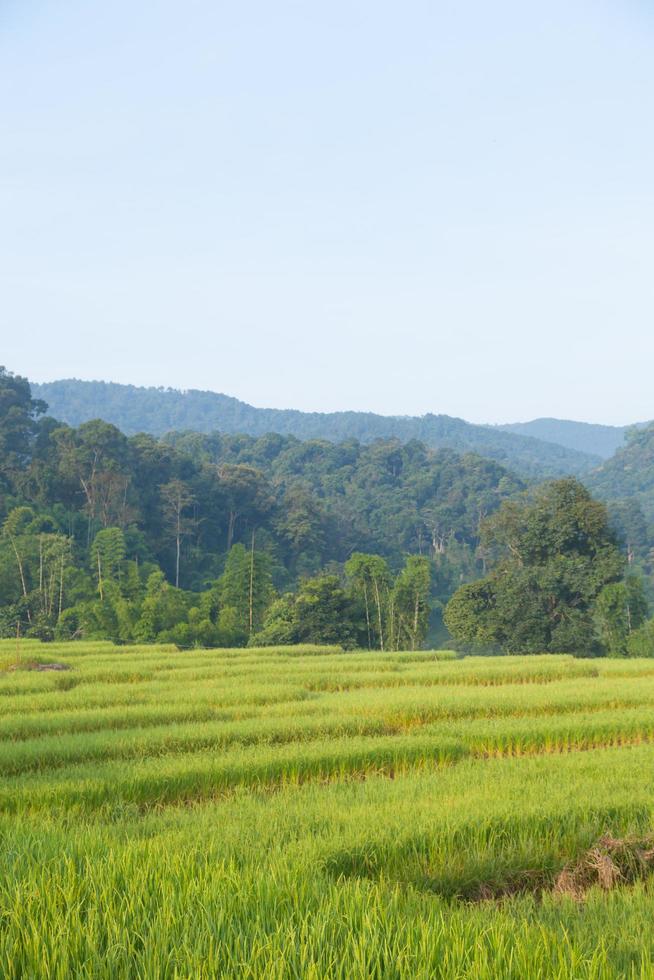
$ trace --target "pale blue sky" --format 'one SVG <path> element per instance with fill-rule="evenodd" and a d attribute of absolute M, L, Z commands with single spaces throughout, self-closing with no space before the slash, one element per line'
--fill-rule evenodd
<path fill-rule="evenodd" d="M 103 4 L 79 0 L 0 0 L 0 363 L 37 381 L 72 376 L 223 391 L 258 405 L 323 410 L 358 408 L 393 414 L 448 413 L 479 421 L 510 421 L 545 415 L 618 423 L 654 417 L 654 8 L 650 0 L 495 0 L 332 0 L 326 1 L 114 0 Z"/>

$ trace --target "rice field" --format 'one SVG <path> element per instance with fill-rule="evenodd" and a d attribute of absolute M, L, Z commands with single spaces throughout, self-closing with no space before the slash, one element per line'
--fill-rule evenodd
<path fill-rule="evenodd" d="M 576 660 L 566 655 L 459 659 L 447 651 L 387 654 L 307 648 L 178 652 L 174 647 L 115 647 L 107 643 L 48 644 L 0 641 L 0 976 L 10 978 L 360 978 L 654 978 L 654 876 L 591 882 L 581 895 L 558 890 L 563 874 L 606 837 L 643 840 L 654 831 L 654 660 Z M 54 660 L 71 669 L 39 672 L 34 666 Z"/>

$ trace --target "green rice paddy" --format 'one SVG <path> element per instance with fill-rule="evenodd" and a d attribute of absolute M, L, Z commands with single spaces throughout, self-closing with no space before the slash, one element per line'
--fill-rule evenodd
<path fill-rule="evenodd" d="M 654 878 L 610 888 L 592 887 L 580 898 L 556 892 L 557 876 L 604 836 L 643 837 L 654 831 L 654 661 L 578 660 L 565 656 L 457 659 L 447 652 L 356 653 L 310 648 L 178 652 L 174 647 L 113 647 L 107 643 L 36 645 L 23 640 L 16 665 L 16 643 L 0 642 L 0 976 L 10 978 L 381 978 L 654 978 Z M 65 663 L 67 671 L 36 671 L 36 661 Z"/>

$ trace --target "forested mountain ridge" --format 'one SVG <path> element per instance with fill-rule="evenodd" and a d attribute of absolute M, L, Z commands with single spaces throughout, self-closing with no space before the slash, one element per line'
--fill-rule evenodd
<path fill-rule="evenodd" d="M 620 656 L 635 643 L 650 649 L 650 625 L 640 637 L 652 567 L 652 533 L 631 485 L 611 487 L 611 513 L 571 476 L 541 485 L 528 484 L 496 461 L 448 449 L 431 450 L 418 440 L 330 441 L 270 433 L 262 436 L 172 431 L 161 440 L 144 432 L 129 436 L 100 418 L 72 427 L 47 415 L 45 402 L 33 398 L 27 380 L 0 369 L 0 636 L 107 639 L 123 643 L 165 641 L 184 647 L 337 642 L 349 648 L 416 649 L 442 638 L 442 610 L 450 610 L 447 622 L 457 640 L 476 648 L 529 649 L 614 650 Z M 651 457 L 648 429 L 633 436 L 635 470 Z M 589 550 L 579 550 L 586 534 L 595 542 Z"/>
<path fill-rule="evenodd" d="M 630 499 L 637 501 L 648 519 L 654 523 L 654 422 L 647 426 L 630 430 L 626 445 L 587 478 L 588 485 L 595 494 L 607 500 Z"/>
<path fill-rule="evenodd" d="M 607 459 L 624 446 L 626 435 L 633 426 L 613 426 L 550 418 L 539 418 L 527 422 L 503 424 L 494 427 L 504 431 L 535 438 L 553 443 L 575 450 Z"/>
<path fill-rule="evenodd" d="M 165 639 L 185 645 L 243 645 L 256 635 L 290 642 L 376 643 L 373 627 L 362 629 L 362 602 L 371 577 L 388 610 L 391 644 L 420 644 L 429 620 L 429 609 L 439 610 L 460 584 L 484 572 L 484 556 L 478 549 L 480 523 L 505 500 L 523 491 L 524 482 L 496 462 L 446 449 L 433 452 L 417 441 L 380 440 L 366 446 L 353 439 L 339 444 L 272 434 L 260 437 L 173 432 L 165 442 L 143 432 L 130 437 L 98 418 L 73 428 L 47 415 L 45 403 L 33 398 L 27 380 L 0 369 L 0 635 L 108 637 L 123 642 Z"/>
<path fill-rule="evenodd" d="M 229 434 L 242 433 L 258 437 L 272 432 L 305 440 L 323 439 L 335 442 L 354 439 L 367 444 L 379 439 L 398 439 L 404 443 L 417 439 L 432 449 L 449 448 L 461 453 L 472 452 L 494 460 L 526 477 L 542 478 L 566 474 L 584 475 L 601 462 L 602 457 L 489 426 L 475 425 L 450 416 L 429 414 L 421 417 L 383 416 L 367 412 L 310 413 L 293 410 L 256 408 L 229 396 L 207 391 L 179 391 L 72 379 L 32 385 L 34 395 L 48 403 L 50 415 L 74 427 L 97 417 L 109 421 L 129 436 L 143 431 L 159 436 L 171 431 L 190 430 L 203 433 L 218 431 Z"/>

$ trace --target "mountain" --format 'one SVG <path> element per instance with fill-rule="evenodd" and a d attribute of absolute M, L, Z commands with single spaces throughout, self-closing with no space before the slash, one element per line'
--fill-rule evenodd
<path fill-rule="evenodd" d="M 654 522 L 654 422 L 647 426 L 633 429 L 629 434 L 626 445 L 594 472 L 585 479 L 590 489 L 597 495 L 610 501 L 628 498 L 637 501 L 648 519 Z"/>
<path fill-rule="evenodd" d="M 128 435 L 144 431 L 158 436 L 171 431 L 184 431 L 236 433 L 258 436 L 271 432 L 307 439 L 325 439 L 336 442 L 354 438 L 366 444 L 379 439 L 397 438 L 404 443 L 417 439 L 434 449 L 448 448 L 463 452 L 471 451 L 499 462 L 524 476 L 540 478 L 565 474 L 585 474 L 601 462 L 600 456 L 494 427 L 474 425 L 453 417 L 429 414 L 421 417 L 384 416 L 366 412 L 307 413 L 302 411 L 257 408 L 227 395 L 206 391 L 138 387 L 104 382 L 71 379 L 32 385 L 34 395 L 48 403 L 50 415 L 73 426 L 94 418 L 101 418 L 114 424 Z"/>
<path fill-rule="evenodd" d="M 578 451 L 607 459 L 624 446 L 626 434 L 631 426 L 613 426 L 547 418 L 540 418 L 528 422 L 499 425 L 495 427 L 505 431 L 550 442 Z"/>

